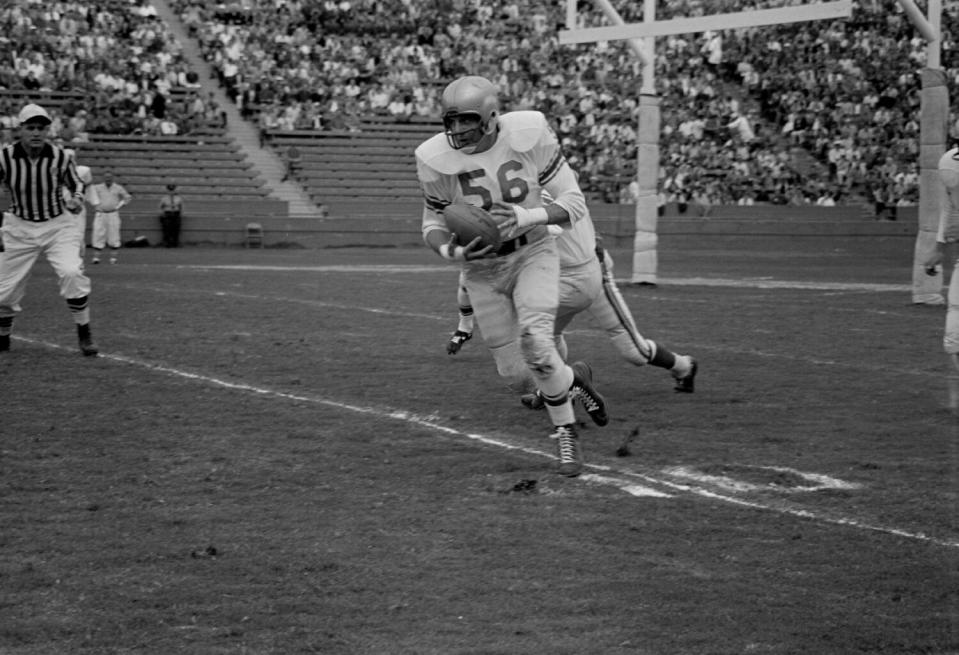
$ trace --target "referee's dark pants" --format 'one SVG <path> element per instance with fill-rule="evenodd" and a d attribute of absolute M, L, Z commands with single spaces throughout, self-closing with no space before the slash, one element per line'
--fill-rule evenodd
<path fill-rule="evenodd" d="M 160 219 L 161 223 L 162 237 L 164 246 L 168 248 L 175 248 L 179 246 L 179 235 L 181 227 L 181 212 L 163 212 Z"/>

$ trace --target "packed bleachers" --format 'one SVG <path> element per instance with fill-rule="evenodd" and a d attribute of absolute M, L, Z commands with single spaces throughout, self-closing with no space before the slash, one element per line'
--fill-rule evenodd
<path fill-rule="evenodd" d="M 629 203 L 635 195 L 637 97 L 641 72 L 638 60 L 624 42 L 559 47 L 555 33 L 565 20 L 564 5 L 533 2 L 477 3 L 447 0 L 428 5 L 400 0 L 360 0 L 350 3 L 249 0 L 230 5 L 176 0 L 170 2 L 214 69 L 228 95 L 280 155 L 290 140 L 303 140 L 307 151 L 299 177 L 316 198 L 342 185 L 345 193 L 361 193 L 376 186 L 405 194 L 408 182 L 391 182 L 402 161 L 358 145 L 371 140 L 411 145 L 405 129 L 370 135 L 375 124 L 436 125 L 439 94 L 447 81 L 466 72 L 486 75 L 501 85 L 506 109 L 537 108 L 549 115 L 592 200 Z M 662 109 L 661 184 L 664 201 L 688 204 L 838 204 L 869 201 L 876 209 L 917 201 L 918 71 L 924 63 L 924 44 L 895 1 L 858 0 L 852 19 L 659 38 L 655 74 Z M 226 134 L 221 111 L 197 85 L 181 49 L 146 0 L 110 0 L 94 5 L 60 1 L 47 10 L 35 3 L 19 2 L 0 8 L 0 25 L 21 44 L 11 62 L 0 63 L 0 128 L 9 139 L 10 119 L 20 101 L 38 94 L 56 105 L 65 142 L 109 134 L 220 136 Z M 658 19 L 781 5 L 787 0 L 682 0 L 656 3 Z M 959 32 L 959 5 L 943 3 L 943 63 L 951 84 L 959 82 L 956 37 Z M 643 2 L 616 6 L 627 21 L 642 21 Z M 362 171 L 333 147 L 348 150 L 367 164 Z M 346 184 L 369 177 L 371 185 Z"/>
<path fill-rule="evenodd" d="M 189 198 L 263 197 L 268 191 L 229 137 L 221 110 L 210 92 L 201 89 L 173 34 L 148 1 L 107 0 L 99 3 L 59 2 L 49 6 L 25 2 L 5 3 L 0 9 L 0 23 L 8 39 L 18 39 L 11 57 L 0 62 L 0 142 L 9 143 L 13 138 L 18 110 L 29 101 L 43 105 L 52 116 L 51 137 L 76 151 L 79 162 L 92 167 L 96 180 L 110 169 L 133 195 L 160 196 L 168 183 L 179 184 L 181 194 Z"/>
<path fill-rule="evenodd" d="M 205 8 L 203 3 L 181 0 L 175 4 L 202 38 L 204 50 L 231 94 L 269 132 L 357 130 L 363 116 L 435 118 L 438 93 L 451 77 L 467 72 L 485 74 L 501 85 L 508 108 L 538 107 L 552 117 L 570 159 L 594 200 L 631 201 L 630 183 L 635 173 L 638 61 L 622 42 L 559 48 L 554 37 L 564 8 L 550 4 L 477 4 L 454 1 L 426 8 L 391 0 L 305 6 L 280 3 L 278 11 L 256 11 L 274 3 L 249 2 L 244 13 Z M 656 72 L 663 118 L 661 149 L 662 188 L 667 200 L 705 204 L 735 203 L 830 204 L 885 197 L 884 204 L 915 202 L 919 185 L 915 173 L 915 118 L 922 53 L 921 42 L 894 3 L 865 0 L 851 19 L 660 39 Z M 659 4 L 662 18 L 780 5 L 775 2 L 689 0 Z M 875 116 L 869 100 L 891 86 L 898 89 L 898 110 Z M 943 22 L 947 51 L 957 24 L 957 8 L 947 6 Z M 641 20 L 642 2 L 619 7 L 626 20 Z M 865 80 L 854 80 L 857 60 L 867 60 Z M 896 64 L 885 68 L 872 63 L 889 59 Z M 389 22 L 369 18 L 390 15 Z"/>

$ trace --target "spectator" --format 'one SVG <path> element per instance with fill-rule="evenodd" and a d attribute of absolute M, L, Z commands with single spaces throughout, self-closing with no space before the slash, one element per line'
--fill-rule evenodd
<path fill-rule="evenodd" d="M 298 148 L 294 145 L 290 145 L 287 150 L 285 155 L 286 171 L 281 181 L 285 181 L 288 179 L 296 180 L 301 169 L 302 163 L 302 156 Z"/>
<path fill-rule="evenodd" d="M 167 248 L 179 248 L 179 237 L 181 229 L 183 202 L 182 198 L 176 191 L 176 184 L 168 184 L 166 193 L 161 198 L 159 206 L 160 210 L 160 219 L 163 245 Z"/>

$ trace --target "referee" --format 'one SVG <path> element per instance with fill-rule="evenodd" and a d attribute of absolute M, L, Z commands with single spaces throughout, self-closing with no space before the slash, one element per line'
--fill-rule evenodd
<path fill-rule="evenodd" d="M 10 211 L 3 213 L 2 234 L 4 252 L 0 257 L 0 352 L 9 350 L 13 321 L 21 309 L 20 305 L 31 269 L 40 255 L 44 254 L 58 276 L 60 294 L 66 301 L 77 328 L 80 349 L 84 356 L 96 356 L 99 350 L 93 341 L 90 326 L 88 300 L 91 289 L 90 279 L 84 274 L 82 261 L 77 247 L 74 214 L 82 208 L 84 187 L 73 160 L 64 149 L 49 142 L 47 136 L 51 120 L 46 110 L 35 104 L 28 104 L 18 113 L 19 141 L 0 148 L 0 177 L 11 200 Z"/>

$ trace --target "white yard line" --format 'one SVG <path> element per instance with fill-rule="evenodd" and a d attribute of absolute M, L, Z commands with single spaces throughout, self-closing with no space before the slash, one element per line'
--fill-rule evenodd
<path fill-rule="evenodd" d="M 819 523 L 843 526 L 865 531 L 881 533 L 950 548 L 959 548 L 959 541 L 937 538 L 921 533 L 883 525 L 873 524 L 847 517 L 832 517 L 812 511 L 780 506 L 775 504 L 735 497 L 706 487 L 706 480 L 699 480 L 700 486 L 670 481 L 666 470 L 660 475 L 596 464 L 586 464 L 590 472 L 581 477 L 585 482 L 611 486 L 635 496 L 667 498 L 676 493 L 683 493 L 729 504 L 811 520 Z M 101 358 L 218 387 L 251 393 L 256 395 L 316 404 L 369 416 L 399 421 L 431 430 L 452 437 L 474 441 L 490 446 L 553 460 L 557 459 L 552 453 L 476 433 L 468 433 L 442 424 L 430 417 L 422 417 L 412 413 L 375 407 L 355 405 L 322 397 L 288 393 L 251 384 L 227 381 L 222 379 L 161 364 L 157 364 L 118 354 L 100 353 Z M 66 347 L 50 342 L 18 336 L 18 340 L 54 349 L 73 352 L 75 347 Z"/>

